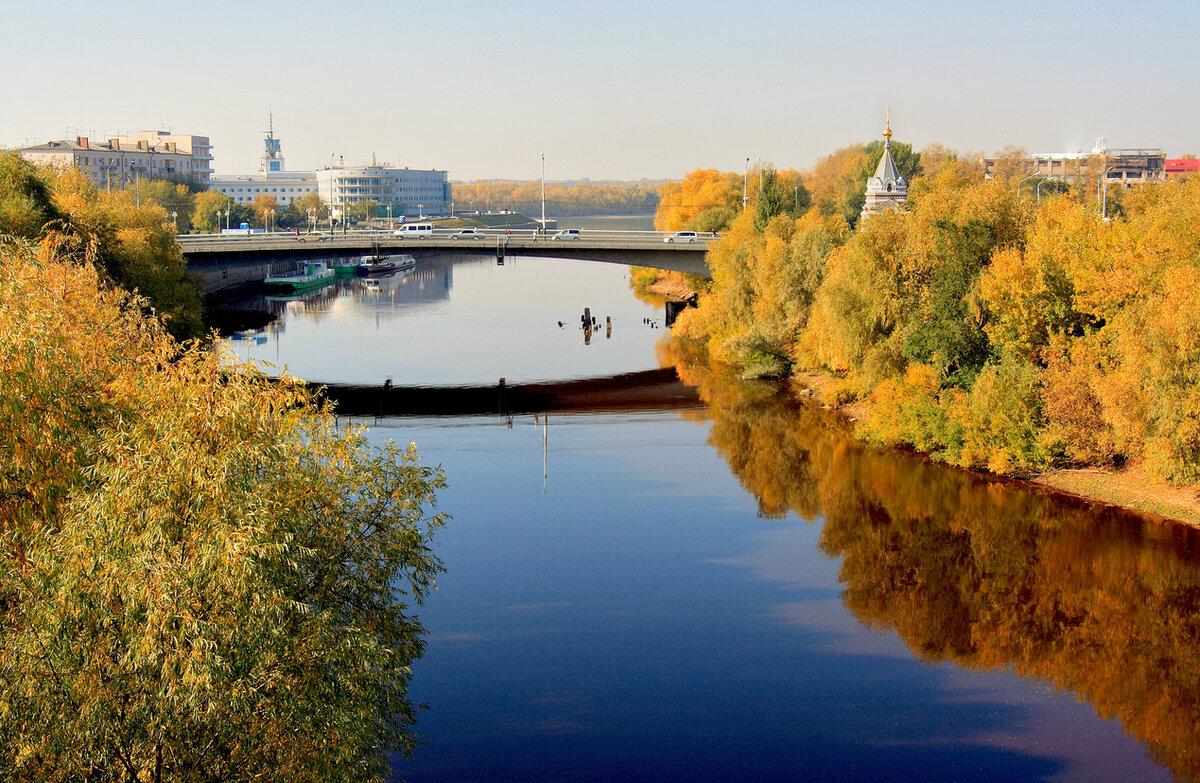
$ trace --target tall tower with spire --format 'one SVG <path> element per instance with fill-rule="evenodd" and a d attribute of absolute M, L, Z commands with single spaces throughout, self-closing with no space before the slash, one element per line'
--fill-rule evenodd
<path fill-rule="evenodd" d="M 269 111 L 269 128 L 266 132 L 264 153 L 260 160 L 260 174 L 267 174 L 285 171 L 284 159 L 281 153 L 280 140 L 273 136 L 273 113 Z"/>
<path fill-rule="evenodd" d="M 883 154 L 873 176 L 867 180 L 866 199 L 860 217 L 862 219 L 885 210 L 898 208 L 907 201 L 907 181 L 898 171 L 890 151 L 890 140 L 892 136 L 890 125 L 890 107 L 887 114 L 883 136 L 885 143 Z"/>

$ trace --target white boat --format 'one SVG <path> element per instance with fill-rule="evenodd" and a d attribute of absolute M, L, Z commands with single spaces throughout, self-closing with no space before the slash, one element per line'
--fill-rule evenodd
<path fill-rule="evenodd" d="M 303 271 L 289 275 L 276 275 L 265 277 L 264 284 L 269 291 L 288 294 L 297 294 L 316 289 L 334 282 L 335 274 L 324 261 L 311 261 L 305 263 Z"/>
<path fill-rule="evenodd" d="M 372 276 L 386 275 L 415 268 L 415 259 L 412 255 L 404 254 L 377 254 L 361 257 L 359 268 L 359 275 Z"/>

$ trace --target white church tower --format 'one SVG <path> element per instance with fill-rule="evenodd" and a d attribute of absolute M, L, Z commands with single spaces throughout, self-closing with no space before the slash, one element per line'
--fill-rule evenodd
<path fill-rule="evenodd" d="M 865 218 L 885 210 L 898 208 L 907 201 L 907 181 L 898 171 L 890 151 L 890 140 L 892 136 L 890 125 L 890 110 L 889 108 L 883 134 L 885 141 L 884 151 L 874 175 L 867 180 L 866 199 L 859 219 Z"/>

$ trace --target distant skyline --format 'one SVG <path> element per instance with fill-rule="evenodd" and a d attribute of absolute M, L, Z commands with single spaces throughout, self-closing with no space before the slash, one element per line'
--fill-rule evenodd
<path fill-rule="evenodd" d="M 13 147 L 82 135 L 101 138 L 149 129 L 210 136 L 218 174 L 255 172 L 270 111 L 290 170 L 369 162 L 447 170 L 452 180 L 538 179 L 544 152 L 547 179 L 677 179 L 699 167 L 741 172 L 747 159 L 803 170 L 837 149 L 879 138 L 889 105 L 896 141 L 992 154 L 1009 144 L 1037 152 L 1089 150 L 1100 135 L 1113 147 L 1162 147 L 1170 157 L 1199 152 L 1200 3 L 1195 0 L 1151 0 L 1137 5 L 1117 2 L 866 0 L 851 5 L 811 2 L 547 2 L 421 4 L 380 0 L 212 2 L 167 8 L 120 0 L 84 4 L 50 0 L 7 7 L 0 35 L 0 146 Z"/>

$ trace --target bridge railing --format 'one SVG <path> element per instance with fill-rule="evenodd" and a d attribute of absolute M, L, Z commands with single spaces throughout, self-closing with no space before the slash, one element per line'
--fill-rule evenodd
<path fill-rule="evenodd" d="M 357 242 L 386 239 L 412 246 L 419 246 L 423 239 L 396 236 L 389 230 L 365 230 L 299 232 L 289 231 L 188 234 L 179 235 L 178 239 L 183 245 L 215 242 L 235 244 L 250 241 L 285 241 L 289 240 L 316 241 L 338 241 Z M 675 232 L 649 230 L 591 229 L 581 230 L 578 240 L 555 239 L 556 231 L 541 233 L 529 228 L 512 229 L 490 227 L 476 229 L 484 238 L 499 239 L 526 242 L 568 242 L 572 241 L 626 243 L 663 242 Z M 450 240 L 462 229 L 439 229 L 433 230 L 433 239 Z M 718 235 L 707 232 L 697 232 L 696 241 L 706 243 L 711 242 Z"/>

